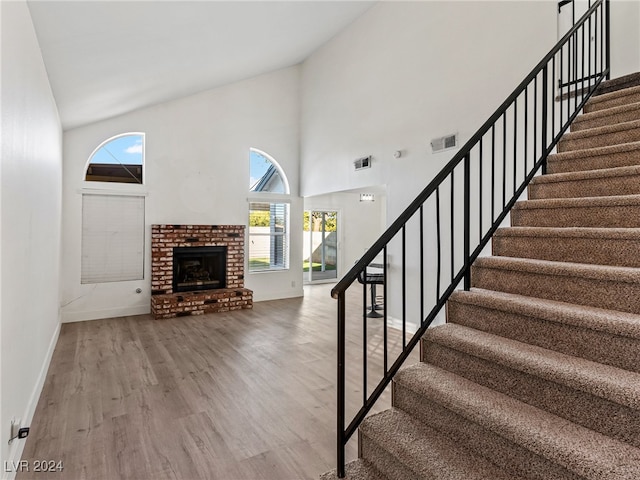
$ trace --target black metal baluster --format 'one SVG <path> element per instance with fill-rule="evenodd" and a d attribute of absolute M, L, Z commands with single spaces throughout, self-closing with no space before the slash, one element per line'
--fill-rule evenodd
<path fill-rule="evenodd" d="M 543 76 L 542 95 L 543 99 L 542 110 L 542 154 L 544 158 L 542 165 L 542 173 L 546 175 L 547 167 L 547 158 L 545 153 L 547 148 L 547 142 L 548 120 L 547 114 L 548 110 L 548 77 L 547 64 L 543 68 Z"/>
<path fill-rule="evenodd" d="M 479 142 L 479 204 L 479 241 L 481 241 L 483 237 L 483 174 L 483 136 L 481 136 Z"/>
<path fill-rule="evenodd" d="M 610 80 L 610 60 L 611 56 L 610 51 L 610 29 L 611 25 L 610 8 L 610 0 L 605 0 L 605 6 L 606 18 L 607 26 L 605 31 L 606 36 L 605 47 L 606 51 L 605 52 L 605 69 L 609 71 L 607 71 L 606 80 Z"/>
<path fill-rule="evenodd" d="M 491 210 L 492 214 L 491 219 L 492 224 L 495 220 L 495 123 L 492 127 L 492 150 L 491 157 L 492 155 L 491 180 Z"/>
<path fill-rule="evenodd" d="M 365 267 L 363 271 L 363 405 L 367 404 L 367 372 L 368 368 L 367 355 L 367 287 L 367 267 Z M 373 310 L 373 304 L 372 307 Z"/>
<path fill-rule="evenodd" d="M 573 102 L 573 111 L 575 112 L 578 108 L 578 29 L 572 35 L 576 38 L 573 42 L 573 64 L 574 68 L 573 83 L 575 85 L 574 89 Z"/>
<path fill-rule="evenodd" d="M 436 232 L 437 240 L 437 262 L 436 285 L 436 304 L 440 299 L 440 288 L 442 259 L 441 250 L 441 239 L 440 216 L 440 202 L 439 187 L 436 187 Z"/>
<path fill-rule="evenodd" d="M 524 177 L 526 178 L 528 171 L 528 85 L 524 91 L 524 150 Z"/>
<path fill-rule="evenodd" d="M 555 138 L 555 124 L 556 120 L 555 115 L 555 92 L 552 92 L 552 138 Z M 556 54 L 552 58 L 552 76 L 553 84 L 555 87 L 556 75 Z M 525 128 L 526 131 L 526 125 Z"/>
<path fill-rule="evenodd" d="M 383 283 L 383 290 L 384 312 L 383 316 L 384 326 L 383 336 L 384 346 L 384 353 L 383 364 L 384 376 L 386 376 L 388 372 L 388 327 L 387 323 L 388 317 L 387 311 L 388 313 L 387 303 L 388 299 L 387 294 L 387 283 L 386 279 L 388 278 L 387 273 L 387 245 L 385 245 L 383 251 L 383 277 L 385 281 Z"/>
<path fill-rule="evenodd" d="M 538 99 L 537 101 L 538 95 L 538 75 L 536 75 L 534 79 L 534 125 L 533 142 L 534 150 L 533 154 L 533 158 L 534 166 L 537 161 L 537 146 L 538 142 L 537 138 L 538 118 Z"/>
<path fill-rule="evenodd" d="M 513 130 L 513 194 L 515 194 L 517 187 L 517 138 L 518 134 L 517 127 L 517 109 L 518 97 L 516 97 L 513 104 L 513 111 L 514 115 Z"/>
<path fill-rule="evenodd" d="M 591 69 L 591 39 L 592 41 L 591 35 L 593 31 L 591 27 L 591 17 L 594 15 L 590 15 L 589 18 L 589 37 L 588 35 L 589 43 L 589 87 L 591 87 L 592 78 L 595 78 L 594 71 L 592 74 Z M 589 7 L 591 7 L 591 0 L 589 0 Z M 591 88 L 588 89 L 591 90 Z M 594 51 L 595 53 L 595 48 Z"/>
<path fill-rule="evenodd" d="M 403 350 L 406 346 L 406 222 L 402 227 L 402 340 Z M 386 298 L 385 299 L 385 311 L 387 307 Z M 385 285 L 387 280 L 385 279 Z"/>
<path fill-rule="evenodd" d="M 454 201 L 455 183 L 454 178 L 455 168 L 451 172 L 451 184 L 450 207 L 450 237 L 451 259 L 451 281 L 452 283 L 455 276 L 454 267 L 455 262 L 454 247 Z"/>
<path fill-rule="evenodd" d="M 346 346 L 345 298 L 345 290 L 338 293 L 337 306 L 338 326 L 337 351 L 337 413 L 337 473 L 339 478 L 344 478 L 345 472 L 345 446 L 346 442 L 345 435 L 345 368 Z"/>
<path fill-rule="evenodd" d="M 470 169 L 470 153 L 467 153 L 464 158 L 464 221 L 464 279 L 464 290 L 468 291 L 471 287 L 470 249 Z"/>
<path fill-rule="evenodd" d="M 506 158 L 507 148 L 506 143 L 507 126 L 506 115 L 506 112 L 502 115 L 503 119 L 503 147 L 502 151 L 503 157 L 502 187 L 503 187 L 502 194 L 502 204 L 501 208 L 504 209 L 506 202 L 506 174 L 507 176 L 506 167 L 507 163 L 506 162 Z"/>
<path fill-rule="evenodd" d="M 563 97 L 563 93 L 564 89 L 563 84 L 564 60 L 563 56 L 564 46 L 560 47 L 560 72 L 559 91 L 560 103 L 559 107 L 560 113 L 560 124 L 564 126 L 563 115 L 563 101 L 564 103 Z"/>
<path fill-rule="evenodd" d="M 424 281 L 425 277 L 424 272 L 424 229 L 423 216 L 424 204 L 420 205 L 419 214 L 420 241 L 420 305 L 420 322 L 421 326 L 425 318 L 424 313 Z"/>
<path fill-rule="evenodd" d="M 581 67 L 582 79 L 581 83 L 582 91 L 581 97 L 584 98 L 585 94 L 585 26 L 583 23 L 581 30 L 582 33 L 581 38 Z"/>

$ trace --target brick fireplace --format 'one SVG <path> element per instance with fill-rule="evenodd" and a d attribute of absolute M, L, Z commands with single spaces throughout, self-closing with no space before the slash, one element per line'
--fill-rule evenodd
<path fill-rule="evenodd" d="M 152 236 L 151 311 L 156 319 L 253 308 L 252 290 L 244 288 L 244 249 L 245 229 L 243 225 L 163 225 L 152 225 Z"/>

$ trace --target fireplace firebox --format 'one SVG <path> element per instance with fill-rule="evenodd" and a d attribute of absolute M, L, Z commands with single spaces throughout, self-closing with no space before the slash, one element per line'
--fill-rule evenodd
<path fill-rule="evenodd" d="M 205 247 L 173 247 L 173 292 L 183 292 L 226 288 L 226 270 L 227 246 L 207 246 Z"/>

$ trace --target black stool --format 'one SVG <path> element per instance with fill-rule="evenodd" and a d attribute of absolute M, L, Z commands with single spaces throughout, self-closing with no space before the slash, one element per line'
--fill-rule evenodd
<path fill-rule="evenodd" d="M 376 285 L 384 285 L 384 273 L 368 273 L 365 275 L 361 271 L 358 276 L 358 282 L 367 285 L 371 285 L 371 308 L 370 312 L 366 316 L 369 318 L 381 318 L 384 316 L 376 311 L 377 306 L 376 303 Z"/>

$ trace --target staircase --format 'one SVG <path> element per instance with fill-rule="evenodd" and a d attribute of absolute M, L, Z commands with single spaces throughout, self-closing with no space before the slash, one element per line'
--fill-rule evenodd
<path fill-rule="evenodd" d="M 516 479 L 555 480 L 640 480 L 640 74 L 603 83 L 557 146 L 558 153 L 549 157 L 547 175 L 535 177 L 528 188 L 528 200 L 517 203 L 510 214 L 512 227 L 499 229 L 493 237 L 493 256 L 478 258 L 472 266 L 472 289 L 453 293 L 447 304 L 447 324 L 429 329 L 422 339 L 422 362 L 399 370 L 393 380 L 392 409 L 367 417 L 359 428 L 359 459 L 347 465 L 346 478 L 363 479 L 511 480 Z M 335 478 L 335 471 L 321 478 Z"/>

